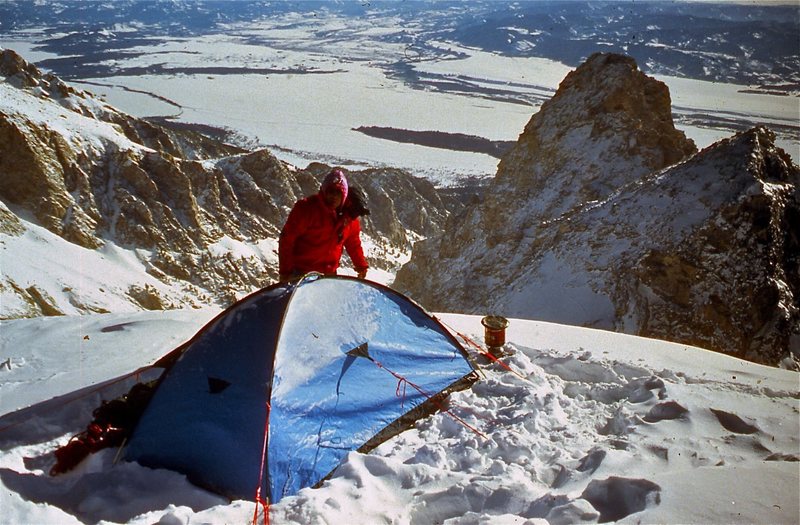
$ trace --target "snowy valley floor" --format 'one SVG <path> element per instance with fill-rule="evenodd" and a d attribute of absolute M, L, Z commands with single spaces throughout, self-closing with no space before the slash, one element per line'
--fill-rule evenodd
<path fill-rule="evenodd" d="M 272 524 L 558 524 L 618 521 L 628 523 L 799 523 L 800 513 L 800 377 L 797 373 L 757 365 L 692 347 L 593 330 L 515 319 L 509 327 L 506 366 L 484 363 L 482 378 L 469 390 L 451 395 L 450 409 L 486 436 L 482 437 L 441 412 L 365 455 L 353 452 L 320 489 L 305 489 L 271 507 Z M 203 310 L 116 314 L 6 321 L 0 327 L 0 523 L 27 524 L 113 523 L 148 524 L 251 523 L 256 505 L 251 501 L 229 501 L 191 485 L 179 474 L 114 461 L 116 450 L 99 452 L 66 476 L 49 477 L 55 449 L 84 428 L 101 399 L 126 391 L 129 381 L 98 385 L 149 364 L 191 336 L 218 311 Z M 481 343 L 480 317 L 444 314 L 439 317 L 452 329 Z"/>

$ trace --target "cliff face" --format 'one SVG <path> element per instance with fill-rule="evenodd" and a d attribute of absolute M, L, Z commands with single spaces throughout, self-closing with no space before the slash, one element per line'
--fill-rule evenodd
<path fill-rule="evenodd" d="M 0 52 L 0 150 L 0 230 L 10 236 L 25 233 L 18 217 L 24 217 L 70 243 L 97 252 L 117 247 L 130 251 L 152 280 L 147 286 L 135 281 L 117 294 L 134 307 L 154 308 L 211 303 L 224 304 L 277 278 L 276 238 L 293 202 L 316 191 L 327 166 L 313 166 L 304 171 L 284 164 L 266 150 L 247 152 L 209 139 L 196 133 L 171 130 L 127 115 L 37 69 L 10 50 Z M 448 212 L 432 185 L 395 169 L 351 174 L 355 182 L 362 181 L 374 213 L 364 223 L 374 266 L 390 269 L 394 263 L 386 254 L 396 254 L 395 260 L 410 249 L 412 241 L 433 231 L 444 222 Z M 105 311 L 109 306 L 91 305 L 76 295 L 78 287 L 64 286 L 71 294 L 37 288 L 38 282 L 16 282 L 4 272 L 0 289 L 7 304 L 0 316 L 14 317 L 63 312 Z"/>
<path fill-rule="evenodd" d="M 786 153 L 774 146 L 774 135 L 765 128 L 757 128 L 719 143 L 700 154 L 683 168 L 664 175 L 674 179 L 675 192 L 682 191 L 680 201 L 689 203 L 674 215 L 691 214 L 703 204 L 710 202 L 707 219 L 697 222 L 675 246 L 654 246 L 640 257 L 632 280 L 640 283 L 639 293 L 632 293 L 627 314 L 636 322 L 637 330 L 641 335 L 685 341 L 703 347 L 721 349 L 749 360 L 775 364 L 789 352 L 800 353 L 800 171 Z"/>
<path fill-rule="evenodd" d="M 514 149 L 504 158 L 483 202 L 449 221 L 441 235 L 416 244 L 411 261 L 399 271 L 394 285 L 434 310 L 490 313 L 596 327 L 691 344 L 774 365 L 800 348 L 799 278 L 800 172 L 785 153 L 774 145 L 774 135 L 765 128 L 754 128 L 692 155 L 695 148 L 671 125 L 668 94 L 664 85 L 645 77 L 624 57 L 597 55 L 566 77 L 556 95 L 532 118 Z"/>

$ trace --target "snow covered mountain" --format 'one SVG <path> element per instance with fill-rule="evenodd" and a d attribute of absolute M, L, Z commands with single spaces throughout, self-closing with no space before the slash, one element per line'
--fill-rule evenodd
<path fill-rule="evenodd" d="M 534 115 L 515 147 L 504 157 L 483 201 L 451 219 L 441 234 L 416 244 L 411 261 L 400 270 L 394 285 L 435 310 L 498 314 L 609 329 L 697 345 L 773 365 L 800 350 L 800 170 L 783 151 L 773 145 L 774 135 L 766 128 L 755 128 L 714 145 L 694 155 L 694 145 L 672 126 L 668 88 L 640 72 L 631 58 L 612 54 L 596 54 L 565 78 L 555 96 Z"/>
<path fill-rule="evenodd" d="M 3 318 L 52 314 L 118 311 L 122 309 L 155 309 L 204 304 L 225 304 L 277 278 L 276 238 L 291 206 L 298 198 L 313 193 L 329 166 L 315 164 L 302 171 L 279 161 L 267 149 L 246 152 L 186 130 L 172 130 L 123 114 L 84 91 L 78 91 L 51 74 L 45 74 L 9 49 L 0 53 L 0 197 L 2 216 L 3 268 L 1 285 Z M 351 173 L 351 180 L 364 188 L 374 210 L 363 226 L 374 267 L 392 270 L 402 259 L 416 238 L 432 234 L 458 204 L 458 198 L 442 198 L 430 183 L 399 170 L 385 169 Z M 58 281 L 42 278 L 54 272 L 64 275 Z M 104 299 L 91 292 L 104 289 Z"/>

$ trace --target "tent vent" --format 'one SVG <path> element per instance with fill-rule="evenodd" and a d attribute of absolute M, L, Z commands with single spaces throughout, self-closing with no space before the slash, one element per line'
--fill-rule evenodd
<path fill-rule="evenodd" d="M 208 377 L 209 392 L 212 394 L 218 394 L 225 390 L 231 383 L 222 379 L 212 377 Z"/>

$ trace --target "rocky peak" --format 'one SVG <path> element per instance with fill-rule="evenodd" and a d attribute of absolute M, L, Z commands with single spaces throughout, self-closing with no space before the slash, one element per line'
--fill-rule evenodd
<path fill-rule="evenodd" d="M 668 107 L 669 96 L 665 86 L 639 73 L 631 59 L 614 55 L 595 55 L 565 79 L 556 95 L 532 118 L 516 147 L 504 158 L 483 202 L 450 219 L 441 235 L 416 243 L 411 260 L 399 271 L 394 285 L 433 310 L 504 315 L 609 329 L 697 345 L 774 365 L 793 353 L 800 356 L 799 261 L 800 173 L 787 154 L 774 145 L 774 134 L 760 127 L 720 142 L 690 157 L 695 146 L 673 127 Z"/>
<path fill-rule="evenodd" d="M 516 145 L 499 163 L 496 184 L 507 186 L 523 198 L 535 197 L 542 215 L 551 218 L 577 204 L 604 197 L 621 185 L 651 172 L 673 164 L 696 152 L 694 143 L 674 127 L 671 112 L 671 100 L 667 86 L 641 72 L 632 58 L 618 54 L 595 53 L 583 64 L 567 75 L 552 98 L 546 102 L 527 124 Z"/>
<path fill-rule="evenodd" d="M 704 208 L 708 215 L 701 221 L 695 221 L 692 229 L 685 228 L 677 243 L 654 245 L 639 253 L 631 283 L 637 283 L 638 290 L 623 293 L 617 303 L 628 300 L 630 318 L 638 320 L 638 334 L 681 341 L 726 352 L 751 360 L 774 365 L 800 355 L 800 244 L 797 233 L 800 229 L 800 171 L 785 152 L 774 146 L 774 135 L 766 128 L 754 128 L 706 149 L 689 162 L 666 173 L 659 191 L 669 187 L 680 207 L 669 215 L 657 214 L 663 226 L 688 221 L 679 214 L 697 215 Z"/>
<path fill-rule="evenodd" d="M 45 74 L 36 66 L 27 62 L 18 54 L 12 50 L 0 48 L 0 75 L 6 77 L 5 81 L 18 88 L 31 90 L 39 96 L 46 97 L 62 98 L 72 94 L 78 94 L 79 92 L 62 81 L 57 77 L 51 74 Z"/>
<path fill-rule="evenodd" d="M 636 333 L 650 337 L 665 338 L 725 352 L 750 360 L 773 365 L 800 357 L 800 169 L 784 151 L 774 145 L 774 134 L 766 128 L 760 127 L 738 134 L 703 151 L 690 161 L 663 174 L 653 191 L 668 191 L 678 205 L 674 211 L 656 214 L 654 219 L 645 219 L 646 209 L 637 215 L 650 226 L 650 234 L 657 238 L 670 238 L 656 230 L 656 220 L 663 225 L 690 221 L 681 214 L 699 215 L 703 209 L 707 216 L 694 222 L 692 229 L 685 227 L 670 242 L 652 243 L 632 260 L 632 274 L 608 283 L 619 291 L 615 301 L 620 308 L 626 303 L 628 323 L 634 320 Z"/>
<path fill-rule="evenodd" d="M 123 135 L 134 143 L 178 157 L 192 159 L 203 159 L 244 152 L 239 148 L 211 139 L 201 134 L 185 129 L 178 131 L 127 115 L 97 99 L 91 93 L 76 89 L 51 73 L 44 73 L 36 66 L 27 62 L 19 54 L 9 49 L 0 49 L 0 76 L 5 77 L 4 82 L 41 99 L 47 99 L 74 113 L 116 126 Z"/>
<path fill-rule="evenodd" d="M 517 244 L 530 242 L 531 236 L 545 224 L 578 205 L 605 198 L 621 186 L 688 156 L 696 151 L 694 143 L 674 127 L 671 116 L 670 99 L 667 86 L 643 74 L 631 58 L 615 54 L 597 53 L 568 75 L 555 93 L 530 120 L 517 143 L 501 161 L 495 179 L 485 192 L 481 204 L 467 209 L 464 216 L 452 217 L 445 232 L 417 245 L 410 266 L 399 273 L 396 282 L 399 287 L 410 286 L 408 280 L 424 279 L 420 287 L 432 291 L 452 288 L 452 282 L 471 281 L 478 276 L 489 275 L 508 261 L 516 260 Z M 437 267 L 440 259 L 460 258 L 466 253 L 471 254 L 464 272 L 442 276 L 422 269 L 428 266 Z M 410 277 L 413 267 L 421 270 L 418 277 Z"/>

